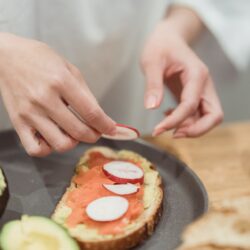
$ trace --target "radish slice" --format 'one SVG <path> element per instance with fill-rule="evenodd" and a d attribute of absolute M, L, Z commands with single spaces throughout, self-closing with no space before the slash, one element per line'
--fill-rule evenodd
<path fill-rule="evenodd" d="M 95 221 L 103 222 L 112 221 L 119 219 L 121 217 L 127 212 L 129 204 L 127 199 L 124 198 L 119 196 L 107 196 L 105 197 L 99 198 L 91 202 L 86 208 L 86 212 L 89 218 L 90 218 Z"/>
<path fill-rule="evenodd" d="M 103 134 L 102 137 L 104 138 L 116 140 L 133 140 L 138 138 L 139 136 L 140 138 L 140 134 L 138 130 L 132 127 L 126 125 L 120 124 L 116 124 L 116 134 L 114 135 L 109 135 Z"/>
<path fill-rule="evenodd" d="M 129 183 L 125 184 L 103 184 L 104 188 L 105 188 L 111 192 L 112 192 L 118 195 L 127 195 L 136 193 L 139 189 L 139 187 L 133 184 Z"/>
<path fill-rule="evenodd" d="M 103 169 L 104 175 L 105 173 L 108 177 L 110 179 L 117 183 L 125 184 L 128 183 L 134 183 L 132 184 L 139 183 L 143 184 L 143 178 L 144 174 L 142 170 L 139 167 L 132 163 L 123 161 L 114 161 L 104 164 Z"/>

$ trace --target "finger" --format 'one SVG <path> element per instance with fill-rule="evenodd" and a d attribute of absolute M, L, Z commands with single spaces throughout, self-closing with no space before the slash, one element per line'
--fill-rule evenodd
<path fill-rule="evenodd" d="M 93 101 L 94 101 L 98 104 L 97 100 L 96 99 L 93 95 L 92 93 L 85 82 L 85 81 L 81 72 L 77 67 L 72 64 L 71 64 L 67 62 L 67 67 L 71 73 L 75 78 L 76 79 L 77 79 L 76 83 L 80 83 L 78 84 L 83 88 L 84 88 L 85 91 L 93 97 Z"/>
<path fill-rule="evenodd" d="M 96 100 L 93 95 L 89 92 L 84 89 L 87 89 L 83 87 L 78 83 L 78 80 L 71 76 L 70 80 L 70 92 L 68 88 L 63 89 L 61 94 L 64 100 L 72 107 L 74 111 L 76 111 L 85 122 L 89 126 L 96 130 L 100 133 L 110 134 L 114 134 L 116 129 L 115 125 L 116 123 L 108 116 L 105 113 L 98 104 Z"/>
<path fill-rule="evenodd" d="M 156 136 L 165 131 L 178 127 L 178 125 L 182 123 L 188 116 L 192 116 L 195 110 L 195 106 L 191 103 L 184 101 L 186 102 L 181 102 L 177 108 L 168 116 L 161 122 L 156 126 L 154 130 L 153 135 Z"/>
<path fill-rule="evenodd" d="M 165 65 L 163 64 L 159 58 L 154 59 L 152 58 L 151 57 L 151 61 L 142 63 L 142 66 L 143 70 L 146 80 L 146 87 L 144 99 L 144 104 L 147 109 L 151 109 L 159 107 L 162 101 L 163 97 L 164 89 L 163 78 Z"/>
<path fill-rule="evenodd" d="M 61 128 L 69 135 L 76 140 L 85 142 L 92 143 L 96 142 L 100 137 L 99 133 L 93 129 L 89 127 L 77 118 L 67 107 L 63 101 L 60 100 L 53 104 L 58 108 L 54 109 L 53 107 L 48 110 L 47 110 L 51 119 Z"/>
<path fill-rule="evenodd" d="M 171 114 L 174 110 L 174 108 L 171 108 L 167 109 L 165 112 L 164 110 L 164 115 L 167 116 Z"/>
<path fill-rule="evenodd" d="M 22 144 L 26 151 L 30 156 L 37 157 L 44 157 L 48 155 L 52 152 L 52 148 L 43 140 L 41 138 L 37 138 L 36 135 L 36 130 L 27 122 L 20 118 L 20 115 L 17 115 L 17 107 L 13 106 L 14 101 L 3 93 L 2 92 L 4 101 L 9 114 L 10 119 L 19 137 Z"/>
<path fill-rule="evenodd" d="M 202 117 L 202 118 L 192 125 L 187 128 L 185 132 L 184 132 L 187 137 L 195 137 L 200 136 L 204 134 L 210 130 L 221 122 L 221 119 L 219 115 L 215 114 L 208 114 Z"/>
<path fill-rule="evenodd" d="M 26 124 L 22 124 L 22 126 L 15 126 L 15 128 L 20 139 L 22 144 L 29 155 L 35 157 L 43 157 L 48 155 L 52 152 L 52 148 L 41 138 L 37 138 L 36 135 L 35 130 L 30 127 Z"/>
<path fill-rule="evenodd" d="M 200 114 L 201 114 L 200 118 L 195 120 L 194 122 L 183 128 L 180 128 L 178 132 L 179 133 L 185 134 L 185 136 L 190 137 L 196 137 L 202 135 L 207 132 L 220 123 L 223 119 L 223 112 L 218 98 L 212 83 L 211 79 L 209 79 L 204 92 L 204 96 L 202 99 L 200 107 Z"/>
<path fill-rule="evenodd" d="M 178 138 L 188 137 L 187 136 L 186 132 L 188 128 L 189 127 L 193 124 L 199 119 L 200 119 L 200 115 L 199 112 L 196 112 L 193 116 L 189 117 L 185 120 L 177 127 L 173 133 L 173 138 L 177 139 Z"/>
<path fill-rule="evenodd" d="M 155 127 L 153 134 L 154 136 L 159 134 L 166 130 L 172 129 L 175 128 L 190 116 L 192 116 L 196 111 L 198 107 L 200 100 L 201 94 L 207 80 L 203 72 L 196 72 L 191 70 L 191 71 L 188 72 L 192 72 L 188 81 L 186 83 L 184 78 L 183 81 L 184 88 L 183 86 L 183 91 L 181 94 L 180 104 L 177 107 L 172 113 L 172 114 L 167 117 Z"/>
<path fill-rule="evenodd" d="M 41 135 L 46 141 L 55 151 L 60 152 L 64 152 L 69 150 L 75 147 L 78 143 L 77 141 L 70 137 L 61 130 L 60 130 L 58 126 L 47 117 L 43 116 L 39 114 L 32 114 L 34 115 L 30 118 L 30 122 L 32 125 Z"/>
<path fill-rule="evenodd" d="M 219 113 L 217 114 L 215 113 L 213 114 L 210 113 L 205 115 L 195 122 L 186 127 L 181 128 L 177 130 L 174 136 L 175 138 L 188 137 L 196 137 L 200 136 L 204 134 L 220 123 L 222 119 L 220 114 Z"/>

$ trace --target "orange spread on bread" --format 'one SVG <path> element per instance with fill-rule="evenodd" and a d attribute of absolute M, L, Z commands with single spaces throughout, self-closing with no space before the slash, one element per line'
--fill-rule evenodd
<path fill-rule="evenodd" d="M 113 160 L 105 157 L 101 153 L 97 152 L 92 152 L 89 157 L 90 157 L 87 163 L 89 170 L 85 172 L 81 170 L 73 179 L 73 181 L 78 187 L 68 193 L 66 203 L 72 210 L 72 211 L 66 222 L 69 227 L 73 227 L 79 224 L 84 224 L 91 228 L 97 229 L 101 234 L 118 234 L 123 232 L 123 228 L 137 218 L 142 213 L 144 209 L 143 204 L 143 185 L 141 185 L 137 193 L 123 196 L 129 201 L 129 207 L 127 212 L 121 218 L 114 221 L 106 222 L 98 222 L 93 220 L 88 217 L 85 211 L 86 208 L 89 203 L 96 199 L 107 196 L 116 195 L 104 188 L 102 184 L 114 184 L 103 172 L 102 168 L 104 164 Z"/>

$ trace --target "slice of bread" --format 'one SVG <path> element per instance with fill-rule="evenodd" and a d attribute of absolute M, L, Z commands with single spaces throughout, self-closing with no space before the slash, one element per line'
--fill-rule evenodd
<path fill-rule="evenodd" d="M 234 199 L 224 200 L 212 207 L 207 214 L 204 215 L 199 219 L 187 227 L 182 236 L 183 241 L 182 245 L 177 250 L 244 250 L 250 250 L 250 196 L 247 196 Z"/>
<path fill-rule="evenodd" d="M 93 147 L 83 155 L 77 165 L 75 173 L 77 176 L 79 170 L 88 171 L 88 167 L 86 164 L 89 158 L 91 152 L 101 152 L 105 157 L 112 158 L 116 160 L 131 160 L 135 162 L 139 162 L 144 171 L 144 188 L 143 203 L 144 209 L 138 218 L 126 225 L 122 233 L 116 234 L 100 234 L 97 229 L 90 228 L 84 224 L 80 224 L 75 227 L 67 227 L 65 221 L 71 213 L 71 208 L 66 205 L 67 193 L 76 188 L 77 188 L 72 180 L 66 192 L 57 206 L 52 218 L 57 222 L 61 224 L 67 228 L 71 236 L 77 240 L 82 249 L 99 250 L 110 250 L 129 249 L 139 244 L 153 233 L 154 230 L 162 211 L 163 195 L 162 183 L 160 175 L 151 162 L 138 154 L 131 151 L 124 150 L 116 151 L 106 147 Z"/>

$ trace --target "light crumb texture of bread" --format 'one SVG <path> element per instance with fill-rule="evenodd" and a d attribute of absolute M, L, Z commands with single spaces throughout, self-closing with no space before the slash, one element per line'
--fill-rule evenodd
<path fill-rule="evenodd" d="M 188 226 L 183 235 L 183 244 L 177 250 L 244 250 L 250 250 L 250 196 L 246 196 L 235 199 L 225 200 L 210 209 L 210 211 L 195 222 Z"/>
<path fill-rule="evenodd" d="M 144 211 L 140 216 L 125 227 L 123 233 L 113 235 L 109 234 L 101 235 L 96 229 L 90 228 L 86 225 L 80 224 L 72 228 L 67 228 L 65 222 L 66 218 L 71 214 L 71 208 L 66 205 L 67 192 L 77 187 L 72 182 L 57 206 L 52 218 L 57 222 L 61 224 L 68 229 L 70 235 L 77 240 L 82 249 L 99 250 L 111 250 L 128 249 L 138 244 L 152 234 L 161 212 L 163 197 L 163 192 L 161 179 L 159 173 L 151 163 L 143 157 L 136 153 L 126 150 L 115 151 L 106 147 L 94 147 L 84 153 L 84 154 L 79 161 L 76 168 L 76 175 L 79 170 L 88 171 L 87 163 L 90 152 L 101 152 L 104 156 L 119 160 L 132 160 L 135 162 L 139 162 L 144 171 L 144 194 L 143 198 L 144 206 Z"/>

